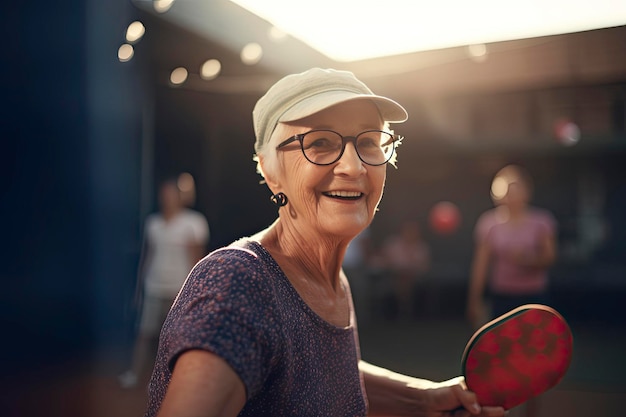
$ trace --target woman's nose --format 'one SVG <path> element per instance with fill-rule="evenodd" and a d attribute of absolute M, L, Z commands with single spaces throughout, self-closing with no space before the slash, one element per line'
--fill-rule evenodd
<path fill-rule="evenodd" d="M 365 170 L 364 164 L 358 155 L 356 148 L 353 142 L 347 143 L 344 151 L 336 166 L 336 167 L 340 172 L 344 172 L 350 174 L 359 174 Z"/>

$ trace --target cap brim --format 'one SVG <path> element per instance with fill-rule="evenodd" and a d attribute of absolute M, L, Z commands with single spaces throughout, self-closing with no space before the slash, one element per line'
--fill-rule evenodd
<path fill-rule="evenodd" d="M 384 121 L 391 123 L 400 123 L 408 120 L 408 113 L 400 104 L 388 98 L 381 96 L 366 94 L 358 94 L 348 91 L 327 91 L 305 99 L 295 104 L 279 117 L 278 122 L 287 122 L 299 120 L 312 115 L 318 112 L 338 104 L 356 100 L 368 100 L 374 103 L 377 107 Z"/>

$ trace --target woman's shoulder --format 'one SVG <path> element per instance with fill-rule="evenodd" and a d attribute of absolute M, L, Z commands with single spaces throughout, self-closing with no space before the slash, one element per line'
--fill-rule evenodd
<path fill-rule="evenodd" d="M 486 233 L 492 227 L 500 223 L 500 218 L 498 208 L 491 208 L 481 213 L 478 217 L 475 226 L 476 231 L 482 233 Z"/>
<path fill-rule="evenodd" d="M 529 214 L 531 219 L 534 223 L 538 223 L 546 226 L 552 229 L 556 228 L 557 222 L 556 218 L 550 210 L 538 207 L 529 207 Z"/>
<path fill-rule="evenodd" d="M 210 253 L 196 264 L 190 273 L 184 285 L 185 293 L 192 294 L 223 294 L 240 295 L 247 294 L 246 297 L 264 299 L 270 296 L 271 289 L 276 281 L 276 275 L 270 264 L 258 251 L 253 245 L 230 245 L 218 249 Z"/>
<path fill-rule="evenodd" d="M 207 254 L 199 263 L 211 263 L 218 262 L 222 263 L 239 262 L 249 262 L 259 260 L 259 255 L 258 250 L 255 250 L 254 246 L 242 239 L 242 240 L 234 242 L 230 244 L 216 249 Z"/>
<path fill-rule="evenodd" d="M 246 239 L 241 239 L 227 246 L 222 247 L 211 252 L 199 262 L 194 268 L 193 274 L 211 275 L 212 276 L 225 274 L 250 277 L 263 276 L 267 275 L 268 267 L 271 267 L 271 262 L 265 255 L 259 243 Z"/>

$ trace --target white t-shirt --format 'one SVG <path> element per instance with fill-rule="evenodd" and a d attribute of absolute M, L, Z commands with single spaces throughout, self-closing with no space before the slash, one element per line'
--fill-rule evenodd
<path fill-rule="evenodd" d="M 188 249 L 190 245 L 206 245 L 209 238 L 209 229 L 207 221 L 203 215 L 193 210 L 185 209 L 167 222 L 160 214 L 152 214 L 146 220 L 144 232 L 150 249 L 150 255 L 147 259 L 145 289 L 148 294 L 163 297 L 175 297 L 193 266 L 193 261 Z"/>

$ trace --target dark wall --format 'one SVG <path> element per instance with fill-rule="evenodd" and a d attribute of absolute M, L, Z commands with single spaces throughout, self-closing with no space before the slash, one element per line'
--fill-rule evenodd
<path fill-rule="evenodd" d="M 121 302 L 125 286 L 134 279 L 137 233 L 139 229 L 139 198 L 141 98 L 132 69 L 120 66 L 116 54 L 132 12 L 127 2 L 110 3 L 71 1 L 58 4 L 46 2 L 11 2 L 3 7 L 2 27 L 4 48 L 0 73 L 2 77 L 2 171 L 5 184 L 1 193 L 2 234 L 3 238 L 0 278 L 5 288 L 0 293 L 4 327 L 3 380 L 14 372 L 26 372 L 68 362 L 78 362 L 91 358 L 103 339 L 120 336 L 123 322 Z"/>

